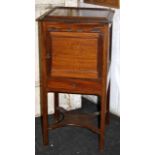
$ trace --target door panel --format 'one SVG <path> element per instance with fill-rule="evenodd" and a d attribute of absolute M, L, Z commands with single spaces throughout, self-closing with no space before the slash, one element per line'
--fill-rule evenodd
<path fill-rule="evenodd" d="M 99 34 L 97 33 L 89 33 L 69 32 L 50 32 L 50 43 L 49 41 L 51 56 L 51 66 L 50 75 L 53 77 L 65 77 L 70 78 L 97 79 L 99 74 L 98 69 L 98 61 L 99 41 Z"/>

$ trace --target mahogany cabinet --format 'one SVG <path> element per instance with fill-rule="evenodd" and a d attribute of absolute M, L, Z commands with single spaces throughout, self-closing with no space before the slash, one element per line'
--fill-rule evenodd
<path fill-rule="evenodd" d="M 69 125 L 87 128 L 96 133 L 99 134 L 99 147 L 102 151 L 104 147 L 104 138 L 105 124 L 108 124 L 109 120 L 109 105 L 110 83 L 107 79 L 111 60 L 111 48 L 112 26 L 112 22 L 114 11 L 107 9 L 84 8 L 66 7 L 56 7 L 43 15 L 37 19 L 39 24 L 40 52 L 40 74 L 41 96 L 41 102 L 43 121 L 43 140 L 44 144 L 48 144 L 48 130 L 67 126 Z M 88 114 L 67 112 L 59 107 L 58 93 L 85 94 L 90 94 L 100 96 L 99 128 L 92 124 L 91 120 L 94 114 Z M 55 120 L 52 124 L 48 124 L 47 103 L 47 96 L 48 92 L 53 92 L 55 100 L 55 112 L 54 116 Z"/>

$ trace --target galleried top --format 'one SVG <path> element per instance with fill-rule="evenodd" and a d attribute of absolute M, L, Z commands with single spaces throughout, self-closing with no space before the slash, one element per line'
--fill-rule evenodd
<path fill-rule="evenodd" d="M 78 22 L 83 21 L 85 22 L 91 20 L 91 21 L 93 20 L 103 22 L 112 22 L 113 14 L 114 16 L 114 11 L 110 9 L 92 8 L 88 8 L 70 7 L 56 7 L 51 10 L 47 12 L 38 18 L 37 21 L 64 21 L 72 22 L 74 19 L 74 22 Z"/>

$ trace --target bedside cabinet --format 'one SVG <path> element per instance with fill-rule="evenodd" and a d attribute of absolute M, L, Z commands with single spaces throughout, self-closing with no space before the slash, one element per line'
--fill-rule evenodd
<path fill-rule="evenodd" d="M 43 15 L 36 20 L 39 22 L 40 54 L 40 72 L 41 94 L 41 102 L 43 121 L 43 140 L 44 144 L 48 144 L 48 130 L 67 126 L 69 125 L 87 128 L 96 133 L 99 134 L 99 147 L 102 151 L 104 147 L 104 140 L 105 124 L 109 124 L 109 105 L 110 81 L 107 80 L 111 58 L 111 48 L 112 26 L 112 22 L 114 11 L 106 9 L 85 8 L 63 7 L 56 7 Z M 59 108 L 58 93 L 85 94 L 100 96 L 99 128 L 92 124 L 91 119 L 96 114 L 90 114 L 66 112 L 61 108 Z M 48 124 L 47 103 L 47 96 L 48 92 L 53 92 L 55 100 L 55 112 L 54 117 L 55 119 L 52 124 Z"/>

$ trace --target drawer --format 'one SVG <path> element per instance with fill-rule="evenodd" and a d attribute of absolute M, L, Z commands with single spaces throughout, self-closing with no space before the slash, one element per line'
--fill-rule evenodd
<path fill-rule="evenodd" d="M 48 86 L 48 90 L 63 92 L 69 93 L 73 93 L 88 94 L 95 94 L 100 95 L 101 89 L 101 83 L 98 81 L 81 80 L 69 79 L 51 79 L 53 80 L 48 80 L 47 84 Z"/>

